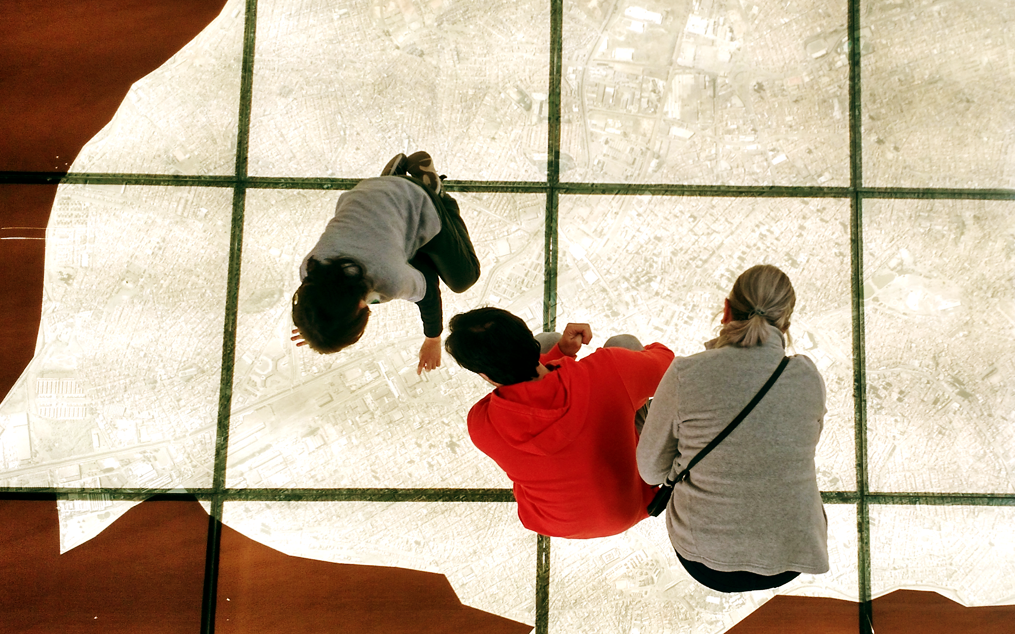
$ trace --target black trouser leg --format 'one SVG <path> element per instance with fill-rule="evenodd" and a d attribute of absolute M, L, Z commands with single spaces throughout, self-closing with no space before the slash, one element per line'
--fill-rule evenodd
<path fill-rule="evenodd" d="M 428 255 L 440 277 L 453 292 L 460 293 L 465 291 L 475 284 L 480 275 L 480 264 L 466 226 L 461 216 L 459 206 L 453 198 L 445 193 L 439 197 L 433 197 L 442 225 L 442 230 L 419 250 Z"/>
<path fill-rule="evenodd" d="M 424 187 L 430 196 L 441 220 L 441 230 L 428 242 L 421 247 L 409 263 L 423 273 L 427 287 L 425 297 L 417 303 L 424 326 L 424 334 L 428 337 L 436 337 L 441 333 L 443 325 L 442 305 L 438 277 L 454 292 L 461 293 L 473 286 L 480 276 L 480 264 L 466 226 L 461 217 L 457 202 L 445 193 L 439 196 Z"/>
<path fill-rule="evenodd" d="M 716 571 L 698 562 L 686 560 L 677 552 L 677 558 L 691 577 L 708 588 L 725 593 L 735 593 L 775 588 L 785 584 L 799 576 L 799 572 L 789 571 L 770 576 L 766 576 L 744 571 L 730 572 Z"/>

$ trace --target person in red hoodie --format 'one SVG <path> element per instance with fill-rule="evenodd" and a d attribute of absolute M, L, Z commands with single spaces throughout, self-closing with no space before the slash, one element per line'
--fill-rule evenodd
<path fill-rule="evenodd" d="M 644 408 L 675 355 L 659 342 L 644 347 L 630 334 L 611 338 L 606 345 L 579 361 L 575 357 L 581 346 L 592 341 L 590 325 L 570 323 L 554 345 L 545 354 L 524 321 L 509 312 L 495 308 L 482 308 L 453 316 L 444 348 L 461 366 L 478 374 L 497 388 L 473 406 L 468 416 L 469 433 L 474 445 L 497 462 L 513 482 L 520 520 L 526 528 L 544 535 L 569 538 L 593 538 L 619 534 L 648 516 L 646 510 L 657 489 L 640 479 L 635 456 L 639 430 L 636 424 L 644 421 Z"/>

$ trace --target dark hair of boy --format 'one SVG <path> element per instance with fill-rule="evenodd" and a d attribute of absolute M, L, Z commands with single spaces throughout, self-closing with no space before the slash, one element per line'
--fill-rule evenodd
<path fill-rule="evenodd" d="M 449 322 L 450 333 L 445 340 L 445 349 L 461 366 L 473 372 L 484 374 L 490 381 L 502 385 L 511 385 L 537 378 L 540 353 L 540 346 L 523 320 L 509 312 L 498 308 L 486 307 L 455 315 Z"/>
<path fill-rule="evenodd" d="M 312 349 L 323 354 L 334 353 L 357 342 L 365 330 L 370 311 L 368 307 L 359 305 L 370 289 L 362 265 L 349 258 L 339 257 L 321 262 L 311 257 L 307 263 L 307 275 L 293 297 L 292 317 L 300 335 Z"/>

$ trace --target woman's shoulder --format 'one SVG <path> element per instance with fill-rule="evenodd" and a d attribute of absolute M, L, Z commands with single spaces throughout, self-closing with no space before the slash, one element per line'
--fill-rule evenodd
<path fill-rule="evenodd" d="M 690 355 L 674 357 L 669 371 L 684 376 L 691 374 L 711 373 L 736 374 L 769 371 L 760 369 L 776 362 L 782 355 L 781 349 L 777 352 L 771 349 L 758 348 L 742 348 L 735 346 L 726 346 L 719 348 L 712 348 Z M 823 382 L 820 372 L 812 359 L 804 354 L 789 355 L 791 361 L 788 368 L 793 368 L 795 374 L 812 378 Z"/>
<path fill-rule="evenodd" d="M 816 380 L 823 384 L 823 378 L 820 371 L 813 360 L 808 356 L 804 354 L 789 355 L 791 363 L 797 367 L 797 371 L 803 375 Z"/>
<path fill-rule="evenodd" d="M 806 355 L 802 354 L 790 355 L 791 362 L 799 368 L 798 371 L 803 377 L 818 383 L 824 388 L 824 379 L 813 359 Z"/>
<path fill-rule="evenodd" d="M 742 358 L 746 355 L 759 352 L 760 348 L 756 350 L 730 345 L 719 347 L 711 347 L 715 340 L 704 343 L 705 348 L 699 352 L 684 356 L 677 356 L 674 360 L 675 364 L 679 363 L 682 367 L 692 367 L 700 365 L 719 364 Z"/>
<path fill-rule="evenodd" d="M 675 356 L 666 373 L 673 380 L 681 380 L 685 383 L 689 381 L 693 382 L 706 381 L 711 377 L 727 373 L 738 365 L 735 354 L 726 348 L 704 350 L 700 352 L 684 356 Z"/>
<path fill-rule="evenodd" d="M 792 361 L 806 368 L 816 374 L 821 375 L 815 363 L 808 355 L 802 354 L 796 354 L 794 355 L 788 355 Z"/>

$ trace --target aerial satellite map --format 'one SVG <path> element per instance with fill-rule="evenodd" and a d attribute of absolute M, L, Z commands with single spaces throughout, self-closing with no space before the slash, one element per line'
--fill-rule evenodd
<path fill-rule="evenodd" d="M 169 61 L 133 85 L 113 119 L 80 152 L 69 173 L 132 176 L 119 184 L 78 182 L 60 184 L 47 229 L 42 315 L 35 357 L 0 406 L 0 486 L 96 490 L 59 503 L 60 547 L 65 552 L 101 534 L 136 503 L 101 494 L 117 488 L 180 492 L 210 489 L 224 472 L 224 525 L 285 554 L 343 564 L 393 566 L 445 575 L 463 604 L 504 618 L 562 633 L 726 633 L 778 594 L 859 601 L 901 589 L 932 590 L 967 607 L 1015 605 L 1015 391 L 1015 201 L 994 193 L 1015 187 L 1014 6 L 929 0 L 862 2 L 859 27 L 850 38 L 846 1 L 648 0 L 373 0 L 229 1 L 219 16 Z M 588 540 L 551 539 L 548 604 L 537 606 L 537 536 L 520 525 L 513 501 L 344 501 L 329 494 L 353 489 L 496 490 L 510 497 L 511 479 L 470 441 L 465 416 L 492 387 L 445 354 L 438 370 L 416 374 L 422 331 L 418 308 L 402 300 L 375 306 L 364 338 L 331 356 L 292 344 L 292 304 L 301 262 L 320 237 L 342 192 L 379 173 L 394 153 L 428 150 L 459 206 L 482 265 L 482 278 L 466 293 L 443 292 L 444 319 L 482 305 L 509 309 L 536 332 L 587 321 L 594 334 L 589 349 L 622 332 L 691 356 L 717 335 L 724 300 L 740 272 L 761 262 L 787 272 L 797 291 L 788 351 L 810 357 L 826 382 L 827 408 L 815 462 L 827 516 L 830 573 L 802 576 L 777 590 L 722 595 L 694 582 L 674 557 L 662 518 L 649 518 L 619 536 Z M 243 498 L 247 490 L 279 489 L 273 500 Z M 256 36 L 243 35 L 250 6 L 256 6 Z M 850 79 L 851 45 L 859 48 L 859 78 Z M 288 496 L 295 489 L 323 491 L 319 501 Z M 225 421 L 229 444 L 215 461 Z M 946 497 L 977 496 L 968 506 Z"/>

